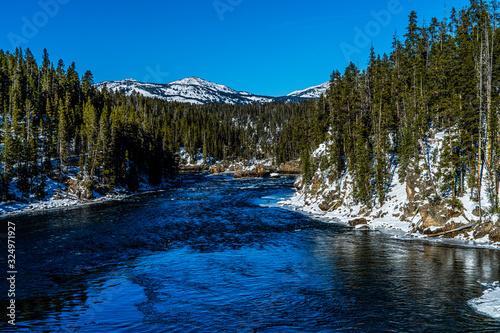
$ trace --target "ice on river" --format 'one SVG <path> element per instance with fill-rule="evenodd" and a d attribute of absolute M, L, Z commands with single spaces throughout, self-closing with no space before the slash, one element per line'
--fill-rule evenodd
<path fill-rule="evenodd" d="M 468 304 L 478 312 L 493 318 L 500 319 L 500 282 L 497 281 L 490 284 L 478 282 L 484 289 L 483 294 L 479 297 L 470 300 Z"/>

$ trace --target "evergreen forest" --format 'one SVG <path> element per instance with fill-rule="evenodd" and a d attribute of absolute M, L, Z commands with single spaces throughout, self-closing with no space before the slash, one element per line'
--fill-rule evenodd
<path fill-rule="evenodd" d="M 111 187 L 122 185 L 135 191 L 140 177 L 155 185 L 176 174 L 176 154 L 182 146 L 191 154 L 201 152 L 206 159 L 236 161 L 258 158 L 273 158 L 276 165 L 301 158 L 304 182 L 311 182 L 316 169 L 329 170 L 329 177 L 334 181 L 349 173 L 353 182 L 354 194 L 359 201 L 369 207 L 385 202 L 390 184 L 390 173 L 397 167 L 399 179 L 404 180 L 409 166 L 425 165 L 427 141 L 440 132 L 446 143 L 435 158 L 439 161 L 439 170 L 429 170 L 437 186 L 433 195 L 453 200 L 466 195 L 476 200 L 485 192 L 495 211 L 499 211 L 500 155 L 500 16 L 496 1 L 471 0 L 467 7 L 445 11 L 442 19 L 420 20 L 414 11 L 409 14 L 408 24 L 403 34 L 394 33 L 391 53 L 377 54 L 373 46 L 365 66 L 360 67 L 351 62 L 343 72 L 336 70 L 331 74 L 330 89 L 320 99 L 293 103 L 272 102 L 267 104 L 235 105 L 210 103 L 202 105 L 185 104 L 133 94 L 129 96 L 106 89 L 96 90 L 90 70 L 79 76 L 74 62 L 67 67 L 62 59 L 53 64 L 46 49 L 39 63 L 30 50 L 0 51 L 0 113 L 1 117 L 0 194 L 2 200 L 14 199 L 10 184 L 14 181 L 25 197 L 44 197 L 46 179 L 61 177 L 68 168 L 79 168 L 79 177 L 88 183 Z M 328 153 L 319 162 L 310 155 L 322 143 L 326 143 Z"/>
<path fill-rule="evenodd" d="M 105 87 L 98 91 L 94 86 L 93 75 L 89 70 L 82 76 L 77 74 L 75 62 L 66 67 L 63 60 L 59 60 L 56 65 L 50 61 L 48 51 L 44 50 L 40 65 L 30 50 L 17 49 L 13 54 L 0 49 L 0 113 L 2 117 L 0 167 L 0 196 L 2 200 L 34 198 L 44 198 L 47 178 L 62 181 L 68 168 L 79 168 L 79 177 L 89 187 L 98 185 L 110 189 L 118 185 L 125 186 L 131 191 L 137 190 L 140 178 L 154 185 L 176 175 L 177 168 L 175 155 L 182 146 L 192 157 L 201 151 L 205 159 L 237 161 L 259 158 L 275 158 L 276 163 L 297 159 L 300 153 L 309 143 L 309 129 L 314 121 L 310 115 L 316 111 L 316 102 L 312 101 L 295 104 L 279 102 L 244 106 L 214 103 L 202 105 L 183 104 L 134 94 L 126 97 L 123 93 L 110 91 Z M 17 185 L 22 197 L 14 197 L 11 184 Z M 320 142 L 325 139 L 322 134 L 316 141 Z"/>
<path fill-rule="evenodd" d="M 342 72 L 334 71 L 331 77 L 331 85 L 324 104 L 318 103 L 326 117 L 328 133 L 327 140 L 328 154 L 320 161 L 304 159 L 304 181 L 310 182 L 316 169 L 328 170 L 328 176 L 334 182 L 349 173 L 353 183 L 353 194 L 359 202 L 369 208 L 384 203 L 390 186 L 393 169 L 397 171 L 400 182 L 404 182 L 409 171 L 418 174 L 426 173 L 433 186 L 431 201 L 436 202 L 445 199 L 453 206 L 460 208 L 460 197 L 467 196 L 478 202 L 482 193 L 487 195 L 493 212 L 499 212 L 500 138 L 499 132 L 500 82 L 500 40 L 499 11 L 496 1 L 471 0 L 469 6 L 461 9 L 453 9 L 440 20 L 420 21 L 415 10 L 410 13 L 404 36 L 394 35 L 391 54 L 377 54 L 372 46 L 366 69 L 361 69 L 352 63 Z M 444 143 L 437 154 L 428 156 L 429 141 L 440 134 Z M 431 170 L 431 159 L 439 166 Z"/>

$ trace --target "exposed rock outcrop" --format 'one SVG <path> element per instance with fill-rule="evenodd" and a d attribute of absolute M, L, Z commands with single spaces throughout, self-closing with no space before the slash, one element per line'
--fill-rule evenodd
<path fill-rule="evenodd" d="M 359 225 L 367 225 L 368 221 L 364 218 L 358 218 L 360 219 L 356 219 L 349 221 L 349 225 L 353 227 L 355 227 Z"/>
<path fill-rule="evenodd" d="M 487 222 L 477 226 L 474 231 L 473 235 L 474 239 L 479 239 L 484 237 L 488 235 L 492 230 L 494 226 L 492 222 Z"/>
<path fill-rule="evenodd" d="M 343 200 L 339 193 L 331 191 L 332 192 L 330 192 L 323 196 L 323 202 L 318 206 L 321 210 L 326 212 L 335 210 L 342 206 L 343 202 Z"/>
<path fill-rule="evenodd" d="M 440 135 L 431 135 L 419 141 L 419 155 L 412 158 L 408 165 L 399 165 L 397 160 L 390 161 L 391 168 L 387 169 L 390 182 L 383 193 L 373 194 L 370 200 L 360 200 L 358 191 L 360 184 L 356 172 L 346 169 L 340 174 L 333 172 L 329 153 L 324 144 L 311 154 L 311 159 L 315 169 L 311 174 L 313 178 L 305 181 L 301 178 L 294 184 L 298 192 L 291 202 L 295 206 L 307 206 L 307 210 L 326 218 L 339 219 L 359 229 L 366 224 L 370 227 L 375 222 L 377 227 L 381 226 L 403 231 L 409 234 L 419 233 L 431 237 L 441 237 L 445 238 L 460 237 L 461 239 L 500 242 L 500 222 L 497 214 L 493 214 L 486 197 L 482 199 L 482 211 L 479 210 L 479 204 L 468 184 L 462 183 L 459 191 L 452 197 L 451 189 L 444 181 L 443 175 L 440 171 L 443 139 L 446 133 L 437 133 Z"/>
<path fill-rule="evenodd" d="M 202 172 L 210 170 L 208 169 L 210 168 L 206 165 L 183 165 L 179 166 L 179 172 L 182 173 L 187 173 Z"/>
<path fill-rule="evenodd" d="M 231 164 L 226 167 L 226 170 L 230 172 L 234 172 L 241 171 L 243 170 L 243 166 L 241 164 L 237 163 L 238 164 Z"/>
<path fill-rule="evenodd" d="M 271 173 L 275 173 L 277 168 L 270 166 L 256 165 L 253 169 L 249 170 L 243 170 L 235 171 L 234 176 L 234 178 L 253 178 L 266 177 L 270 177 Z"/>
<path fill-rule="evenodd" d="M 489 240 L 495 242 L 500 242 L 500 226 L 495 226 L 489 233 Z"/>
<path fill-rule="evenodd" d="M 67 183 L 68 189 L 68 193 L 76 195 L 79 199 L 81 199 L 88 200 L 93 199 L 93 192 L 92 192 L 90 184 L 82 180 L 72 179 L 68 179 Z"/>
<path fill-rule="evenodd" d="M 415 213 L 419 206 L 419 203 L 423 201 L 424 199 L 429 198 L 434 194 L 433 189 L 432 181 L 426 171 L 427 176 L 423 175 L 422 170 L 417 169 L 414 164 L 411 163 L 407 166 L 405 182 L 406 186 L 406 192 L 409 203 L 406 208 L 405 213 L 407 217 Z"/>
<path fill-rule="evenodd" d="M 278 173 L 283 174 L 301 174 L 302 172 L 301 168 L 300 161 L 292 161 L 281 164 L 277 170 Z"/>
<path fill-rule="evenodd" d="M 224 165 L 220 164 L 216 164 L 211 167 L 210 166 L 209 172 L 212 174 L 216 174 L 220 173 L 225 172 L 225 168 Z"/>
<path fill-rule="evenodd" d="M 423 221 L 422 226 L 425 228 L 432 226 L 443 226 L 452 218 L 460 217 L 461 213 L 453 210 L 447 204 L 426 204 L 421 206 L 419 210 Z"/>

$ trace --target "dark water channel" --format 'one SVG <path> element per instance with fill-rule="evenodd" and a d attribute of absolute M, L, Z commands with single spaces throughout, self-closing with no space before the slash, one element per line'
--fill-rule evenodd
<path fill-rule="evenodd" d="M 500 321 L 476 311 L 467 302 L 482 295 L 483 287 L 477 282 L 490 283 L 500 280 L 500 251 L 457 247 L 420 241 L 401 241 L 379 232 L 357 231 L 338 224 L 329 224 L 275 205 L 280 199 L 291 195 L 294 178 L 236 180 L 229 176 L 198 175 L 184 175 L 183 182 L 165 191 L 136 196 L 119 201 L 63 210 L 27 214 L 0 220 L 4 234 L 8 220 L 16 224 L 17 267 L 16 294 L 17 324 L 15 330 L 10 326 L 3 310 L 0 331 L 69 332 L 392 332 L 500 332 Z M 2 310 L 7 304 L 7 282 L 2 278 L 1 292 Z M 2 237 L 0 256 L 2 264 L 6 262 L 6 241 Z"/>

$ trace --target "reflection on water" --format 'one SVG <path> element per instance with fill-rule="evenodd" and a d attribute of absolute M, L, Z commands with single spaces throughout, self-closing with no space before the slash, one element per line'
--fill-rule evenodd
<path fill-rule="evenodd" d="M 401 241 L 377 232 L 358 231 L 336 224 L 326 224 L 295 212 L 274 207 L 273 203 L 292 193 L 293 177 L 274 180 L 235 180 L 228 176 L 184 175 L 184 184 L 166 191 L 133 197 L 119 202 L 20 216 L 10 219 L 17 224 L 18 265 L 24 269 L 18 274 L 18 328 L 35 331 L 100 332 L 332 332 L 337 331 L 392 332 L 453 331 L 500 332 L 500 322 L 479 308 L 490 301 L 493 293 L 486 293 L 477 281 L 487 283 L 486 290 L 494 290 L 492 282 L 499 281 L 499 251 L 456 247 L 417 241 Z M 4 316 L 3 330 L 9 329 Z M 469 301 L 483 296 L 478 302 Z"/>

